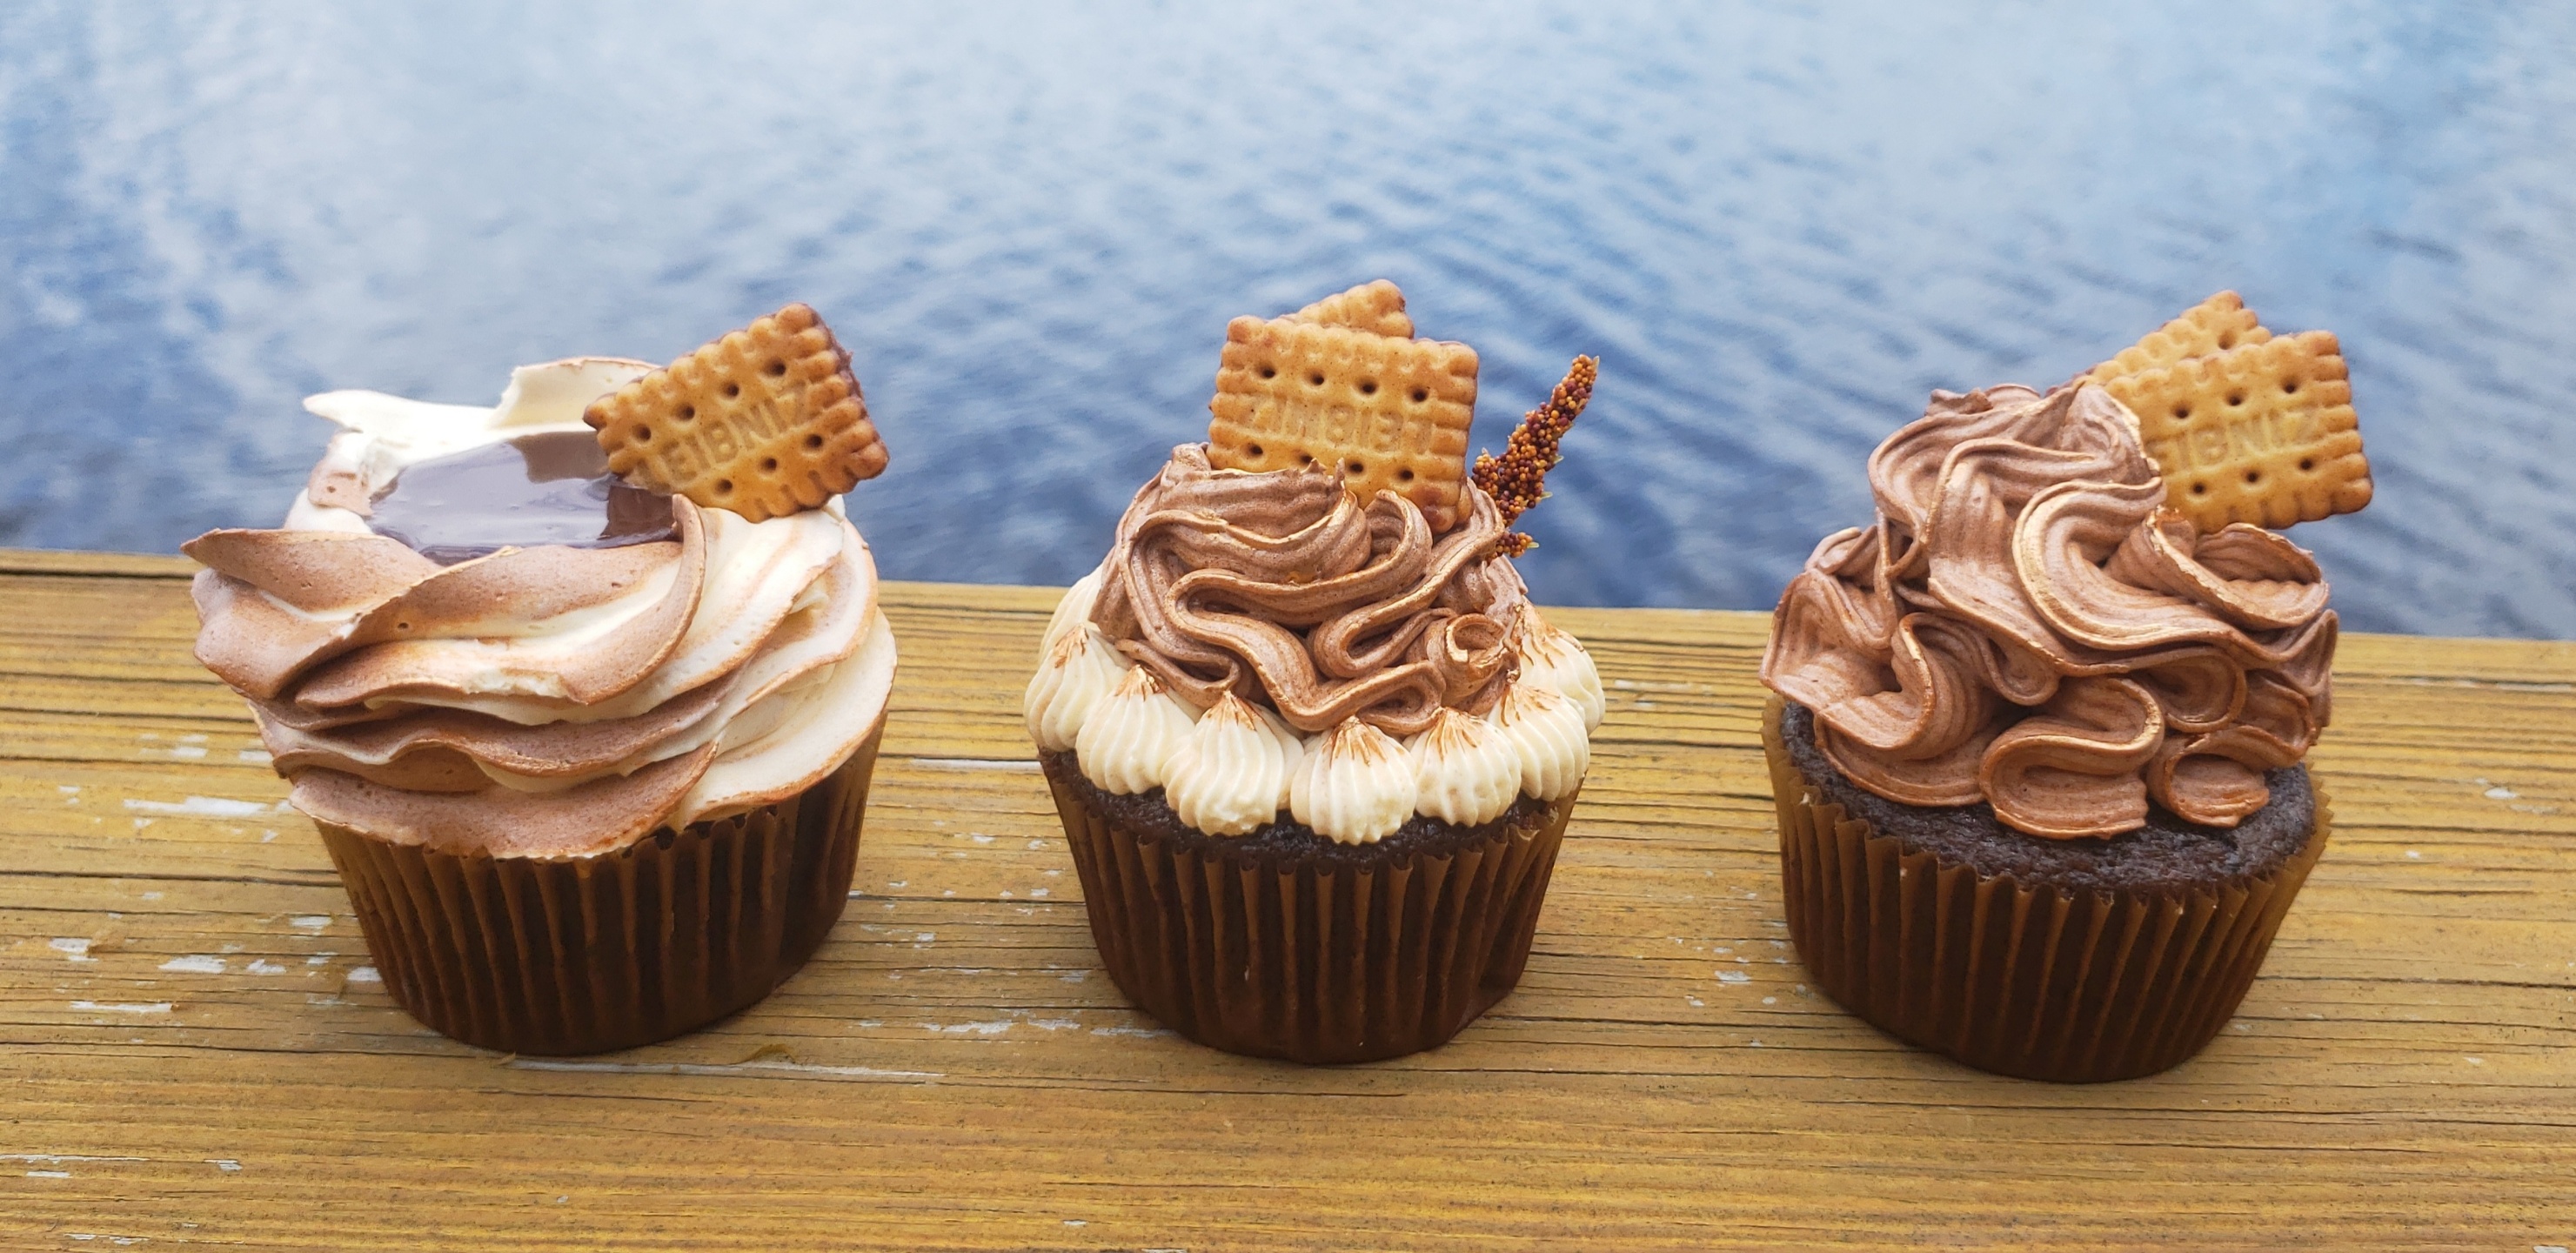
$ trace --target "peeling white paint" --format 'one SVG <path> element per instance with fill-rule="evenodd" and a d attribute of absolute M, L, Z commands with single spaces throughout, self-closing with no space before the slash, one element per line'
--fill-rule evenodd
<path fill-rule="evenodd" d="M 922 1024 L 925 1030 L 942 1034 L 974 1034 L 990 1036 L 1006 1032 L 1013 1024 L 1009 1020 L 960 1024 L 945 1026 L 934 1024 Z"/>
<path fill-rule="evenodd" d="M 45 1178 L 68 1179 L 72 1177 L 71 1173 L 67 1171 L 49 1170 L 30 1170 L 25 1172 L 26 1178 Z"/>
<path fill-rule="evenodd" d="M 89 955 L 92 940 L 82 937 L 56 937 L 48 941 L 49 948 L 65 954 L 71 962 L 91 962 L 97 960 Z"/>
<path fill-rule="evenodd" d="M 349 983 L 381 983 L 382 979 L 378 970 L 370 965 L 362 965 L 352 969 L 346 977 Z"/>
<path fill-rule="evenodd" d="M 913 766 L 928 769 L 974 771 L 998 771 L 1016 773 L 1038 773 L 1042 768 L 1036 760 L 1008 759 L 935 758 L 916 758 L 910 759 Z"/>
<path fill-rule="evenodd" d="M 1714 974 L 1717 980 L 1723 983 L 1733 985 L 1749 984 L 1752 978 L 1748 972 L 1737 970 L 1727 970 L 1721 969 Z"/>
<path fill-rule="evenodd" d="M 226 972 L 227 964 L 224 958 L 208 955 L 189 955 L 171 959 L 158 967 L 160 971 L 177 973 L 220 974 Z"/>
<path fill-rule="evenodd" d="M 242 1167 L 241 1163 L 236 1159 L 219 1159 L 201 1159 L 208 1164 L 214 1165 L 219 1171 L 228 1173 L 241 1171 Z"/>
<path fill-rule="evenodd" d="M 264 959 L 254 959 L 246 969 L 246 973 L 259 975 L 284 973 L 286 967 L 270 962 Z"/>
<path fill-rule="evenodd" d="M 84 1000 L 77 1000 L 70 1003 L 70 1008 L 76 1011 L 105 1012 L 133 1014 L 162 1014 L 172 1012 L 173 1004 L 168 1002 L 148 1003 L 102 1003 Z"/>
<path fill-rule="evenodd" d="M 199 745 L 176 745 L 167 750 L 168 756 L 180 760 L 197 760 L 207 758 L 208 749 Z"/>
<path fill-rule="evenodd" d="M 289 918 L 290 925 L 297 928 L 315 931 L 326 929 L 330 925 L 331 917 L 326 915 L 309 915 Z"/>
<path fill-rule="evenodd" d="M 1090 1033 L 1096 1036 L 1119 1036 L 1141 1038 L 1156 1038 L 1173 1036 L 1177 1033 L 1167 1029 L 1120 1026 L 1093 1028 Z"/>
<path fill-rule="evenodd" d="M 247 764 L 269 765 L 273 763 L 273 759 L 270 753 L 265 750 L 252 749 L 237 751 L 236 756 L 238 761 Z"/>
<path fill-rule="evenodd" d="M 2485 789 L 2482 794 L 2485 798 L 2499 800 L 2510 800 L 2519 798 L 2519 794 L 2507 787 L 2501 786 L 2493 786 Z"/>
<path fill-rule="evenodd" d="M 162 815 L 242 818 L 283 811 L 283 801 L 274 810 L 268 803 L 192 795 L 179 802 L 163 802 L 127 798 L 122 802 L 125 809 L 132 812 Z"/>

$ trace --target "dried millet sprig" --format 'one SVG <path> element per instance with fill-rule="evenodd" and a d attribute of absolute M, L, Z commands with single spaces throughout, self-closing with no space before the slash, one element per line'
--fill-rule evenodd
<path fill-rule="evenodd" d="M 1499 458 L 1489 453 L 1480 454 L 1471 471 L 1475 485 L 1495 500 L 1507 525 L 1546 497 L 1544 477 L 1561 459 L 1560 441 L 1587 404 L 1599 371 L 1597 358 L 1577 356 L 1545 405 L 1528 413 L 1508 438 L 1505 452 Z M 1535 546 L 1536 540 L 1525 533 L 1508 532 L 1498 545 L 1500 554 L 1517 557 Z"/>

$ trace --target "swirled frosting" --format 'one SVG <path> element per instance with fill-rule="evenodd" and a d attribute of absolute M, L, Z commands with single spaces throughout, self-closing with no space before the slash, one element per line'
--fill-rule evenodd
<path fill-rule="evenodd" d="M 445 851 L 556 856 L 611 851 L 653 831 L 756 808 L 811 787 L 860 745 L 880 721 L 896 660 L 867 546 L 835 507 L 757 522 L 671 497 L 669 537 L 600 547 L 554 542 L 416 548 L 370 527 L 370 515 L 413 465 L 461 466 L 466 487 L 485 460 L 464 455 L 502 442 L 589 431 L 579 416 L 587 401 L 650 368 L 641 363 L 585 359 L 520 368 L 497 408 L 424 404 L 362 391 L 315 396 L 306 407 L 342 425 L 281 529 L 214 530 L 185 546 L 206 568 L 195 579 L 199 659 L 249 700 L 276 768 L 293 782 L 291 802 L 315 819 Z M 438 523 L 435 507 L 408 526 Z"/>
<path fill-rule="evenodd" d="M 1988 802 L 2003 824 L 2036 837 L 2108 837 L 2144 826 L 2150 801 L 2191 822 L 2229 828 L 2268 802 L 2263 772 L 2299 762 L 2328 718 L 2336 620 L 2314 558 L 2276 534 L 2241 523 L 2204 536 L 2175 511 L 2125 409 L 2100 388 L 2081 384 L 2043 395 L 2018 386 L 1935 396 L 1924 417 L 1893 434 L 1868 462 L 1878 522 L 1827 536 L 1783 594 L 1761 671 L 1766 685 L 1815 712 L 1820 749 L 1859 787 L 1898 803 L 1935 806 Z"/>
<path fill-rule="evenodd" d="M 1360 844 L 1382 838 L 1416 813 L 1465 824 L 1489 821 L 1521 793 L 1558 800 L 1577 788 L 1604 702 L 1598 671 L 1579 643 L 1538 616 L 1509 560 L 1497 551 L 1506 529 L 1492 501 L 1469 484 L 1459 525 L 1436 537 L 1418 506 L 1389 491 L 1362 501 L 1322 467 L 1258 473 L 1211 468 L 1204 445 L 1182 445 L 1128 507 L 1103 567 L 1071 588 L 1055 612 L 1025 706 L 1032 738 L 1049 752 L 1072 748 L 1087 779 L 1113 794 L 1163 787 L 1182 822 L 1212 835 L 1246 834 L 1287 813 L 1331 839 Z M 1501 719 L 1542 698 L 1559 719 L 1540 732 Z M 1541 770 L 1525 771 L 1523 742 L 1543 741 Z M 1266 800 L 1274 769 L 1285 771 L 1286 795 Z M 1279 751 L 1266 751 L 1251 732 L 1263 723 Z"/>

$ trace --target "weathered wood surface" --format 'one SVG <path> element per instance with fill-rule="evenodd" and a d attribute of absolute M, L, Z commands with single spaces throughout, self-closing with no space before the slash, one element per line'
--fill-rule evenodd
<path fill-rule="evenodd" d="M 1991 1078 L 1888 1041 L 1813 994 L 1784 942 L 1771 815 L 1757 743 L 1756 614 L 1564 610 L 1613 683 L 1613 704 L 1522 989 L 1444 1050 L 1388 1064 L 1311 1070 L 1207 1052 L 1128 1010 L 1095 965 L 1069 860 L 1017 719 L 1017 695 L 1051 591 L 898 584 L 887 591 L 904 656 L 850 912 L 812 965 L 765 1004 L 709 1032 L 632 1053 L 574 1063 L 497 1057 L 428 1034 L 388 1003 L 316 835 L 284 806 L 242 707 L 191 661 L 183 562 L 0 552 L 0 1020 L 8 1078 L 0 1127 L 0 1248 L 211 1245 L 328 1250 L 453 1248 L 1669 1248 L 1890 1243 L 2531 1249 L 2576 1239 L 2576 646 L 2346 636 L 2334 729 L 2314 760 L 2337 808 L 2336 836 L 2235 1024 L 2196 1062 L 2153 1080 L 2071 1089 Z"/>

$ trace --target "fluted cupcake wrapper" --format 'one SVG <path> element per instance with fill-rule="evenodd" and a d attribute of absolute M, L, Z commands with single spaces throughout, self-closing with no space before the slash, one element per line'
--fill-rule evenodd
<path fill-rule="evenodd" d="M 846 904 L 882 722 L 836 771 L 794 797 L 742 814 L 656 833 L 612 853 L 555 859 L 452 854 L 391 842 L 328 823 L 317 823 L 352 901 L 373 960 L 394 1000 L 425 1025 L 466 1043 L 503 1051 L 548 1055 L 596 1054 L 663 1040 L 715 1021 L 758 1001 L 811 956 Z"/>
<path fill-rule="evenodd" d="M 2067 892 L 2023 886 L 2010 875 L 1986 876 L 1919 851 L 1820 800 L 1791 761 L 1781 736 L 1779 700 L 1765 712 L 1764 739 L 1779 818 L 1786 907 L 1791 940 L 1818 986 L 1851 1012 L 1894 1035 L 1989 1072 L 2059 1082 L 2109 1081 L 2153 1074 L 2188 1060 L 2216 1036 L 2246 994 L 2295 895 L 2328 841 L 2329 812 L 2322 789 L 2315 792 L 2315 830 L 2298 853 L 2271 873 L 2238 884 L 2187 892 Z"/>
<path fill-rule="evenodd" d="M 1493 837 L 1443 856 L 1421 855 L 1367 868 L 1323 859 L 1280 859 L 1230 850 L 1183 847 L 1122 828 L 1089 807 L 1077 792 L 1049 777 L 1083 888 L 1094 942 L 1113 980 L 1134 1004 L 1189 1039 L 1224 1051 L 1311 1063 L 1361 1062 L 1409 1054 L 1441 1045 L 1511 991 L 1522 974 L 1574 796 L 1552 802 L 1532 825 L 1502 827 Z"/>

